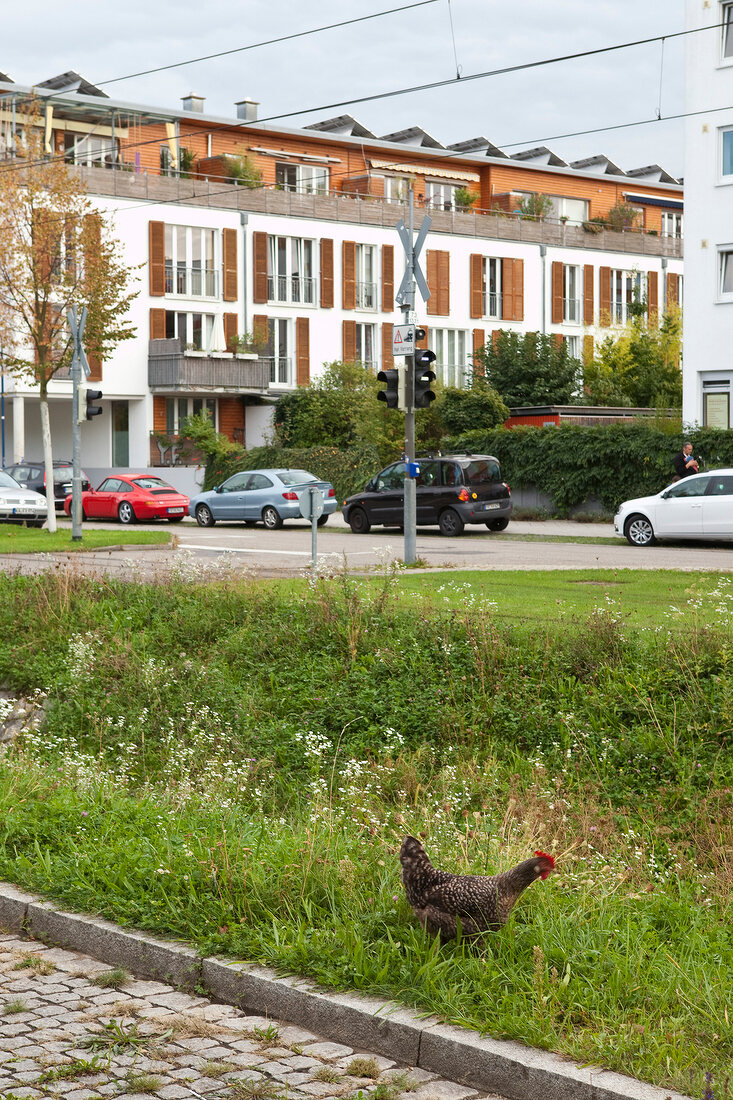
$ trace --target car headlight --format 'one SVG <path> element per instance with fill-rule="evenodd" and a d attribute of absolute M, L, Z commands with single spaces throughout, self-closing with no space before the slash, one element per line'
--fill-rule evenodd
<path fill-rule="evenodd" d="M 9 499 L 4 497 L 0 496 L 0 507 L 6 507 L 10 506 L 10 502 Z"/>

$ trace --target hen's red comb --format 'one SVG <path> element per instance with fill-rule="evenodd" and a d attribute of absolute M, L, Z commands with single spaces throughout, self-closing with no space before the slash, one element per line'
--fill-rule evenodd
<path fill-rule="evenodd" d="M 555 862 L 554 857 L 540 850 L 535 850 L 534 854 L 538 857 L 541 857 L 549 861 L 552 867 L 555 868 Z"/>

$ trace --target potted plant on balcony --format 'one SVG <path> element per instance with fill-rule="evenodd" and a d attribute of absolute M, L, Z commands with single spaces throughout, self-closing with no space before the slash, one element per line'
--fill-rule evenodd
<path fill-rule="evenodd" d="M 469 212 L 474 205 L 480 200 L 480 194 L 477 192 L 465 187 L 457 187 L 454 193 L 454 198 L 457 212 Z"/>

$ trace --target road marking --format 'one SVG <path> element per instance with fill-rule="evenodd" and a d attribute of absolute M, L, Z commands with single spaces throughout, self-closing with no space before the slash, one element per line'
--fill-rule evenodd
<path fill-rule="evenodd" d="M 311 556 L 309 551 L 283 550 L 264 550 L 257 548 L 248 548 L 225 546 L 217 546 L 213 547 L 205 544 L 194 544 L 182 541 L 179 545 L 183 548 L 209 551 L 211 553 L 224 552 L 258 554 L 282 554 L 296 556 Z"/>

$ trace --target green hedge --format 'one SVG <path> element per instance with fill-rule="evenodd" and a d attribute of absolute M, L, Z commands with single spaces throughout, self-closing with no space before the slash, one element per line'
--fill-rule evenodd
<path fill-rule="evenodd" d="M 641 421 L 597 427 L 563 426 L 556 428 L 502 428 L 465 433 L 446 442 L 442 449 L 494 454 L 500 461 L 504 478 L 516 488 L 535 487 L 549 496 L 556 511 L 563 514 L 589 500 L 598 499 L 606 510 L 613 511 L 624 500 L 660 491 L 674 477 L 673 458 L 687 438 L 692 442 L 694 455 L 702 458 L 701 470 L 733 465 L 733 431 L 708 428 L 670 432 Z"/>
<path fill-rule="evenodd" d="M 360 490 L 368 480 L 383 467 L 376 448 L 366 446 L 344 450 L 323 446 L 304 449 L 265 447 L 234 451 L 224 456 L 216 456 L 210 460 L 207 466 L 204 488 L 210 489 L 238 471 L 265 468 L 281 468 L 304 469 L 333 484 L 339 504 L 349 495 Z"/>

